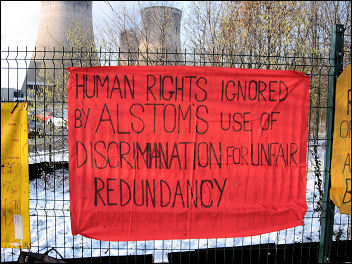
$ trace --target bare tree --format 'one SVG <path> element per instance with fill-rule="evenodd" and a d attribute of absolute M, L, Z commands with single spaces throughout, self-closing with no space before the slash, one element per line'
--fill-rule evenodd
<path fill-rule="evenodd" d="M 216 2 L 208 1 L 206 2 L 192 2 L 192 13 L 187 19 L 187 36 L 190 40 L 191 47 L 197 50 L 213 51 L 218 52 L 224 50 L 228 52 L 240 54 L 264 54 L 268 56 L 273 55 L 296 54 L 300 52 L 321 54 L 327 51 L 330 43 L 331 29 L 334 24 L 343 24 L 350 32 L 351 18 L 351 1 L 256 1 Z"/>

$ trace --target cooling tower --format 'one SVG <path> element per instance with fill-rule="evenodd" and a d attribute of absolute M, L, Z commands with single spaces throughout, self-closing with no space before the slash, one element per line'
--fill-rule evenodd
<path fill-rule="evenodd" d="M 62 53 L 63 49 L 66 51 L 77 50 L 88 50 L 95 48 L 92 20 L 92 1 L 41 1 L 41 11 L 39 28 L 35 47 L 37 52 L 33 53 L 27 72 L 26 78 L 22 87 L 22 91 L 26 92 L 26 85 L 28 89 L 45 84 L 49 85 L 62 74 L 62 68 L 69 66 L 74 62 L 79 66 L 79 59 L 77 54 L 75 58 L 72 53 Z M 92 60 L 99 64 L 96 54 Z M 89 61 L 89 58 L 82 59 Z M 63 56 L 67 60 L 62 60 Z M 70 62 L 69 58 L 74 58 Z"/>
<path fill-rule="evenodd" d="M 142 32 L 141 41 L 139 47 L 140 51 L 145 53 L 148 48 L 148 56 L 144 56 L 139 60 L 144 64 L 165 64 L 166 59 L 168 64 L 181 64 L 182 59 L 181 55 L 175 52 L 181 53 L 180 27 L 182 11 L 176 8 L 163 6 L 154 6 L 145 8 L 142 11 Z M 167 55 L 164 53 L 167 52 Z"/>
<path fill-rule="evenodd" d="M 121 54 L 120 57 L 120 65 L 135 65 L 137 61 L 138 57 L 138 49 L 139 41 L 137 35 L 135 31 L 131 29 L 126 29 L 128 30 L 123 30 L 120 34 L 120 50 Z"/>

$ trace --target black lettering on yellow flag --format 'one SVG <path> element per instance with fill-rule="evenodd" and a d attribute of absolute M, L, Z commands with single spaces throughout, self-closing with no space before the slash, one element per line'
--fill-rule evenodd
<path fill-rule="evenodd" d="M 351 214 L 351 65 L 349 65 L 338 78 L 336 90 L 335 114 L 334 129 L 333 144 L 331 170 L 331 183 L 330 198 L 339 209 L 340 213 Z"/>
<path fill-rule="evenodd" d="M 30 248 L 29 202 L 29 182 L 28 159 L 28 134 L 27 121 L 28 107 L 27 103 L 1 103 L 1 248 Z"/>

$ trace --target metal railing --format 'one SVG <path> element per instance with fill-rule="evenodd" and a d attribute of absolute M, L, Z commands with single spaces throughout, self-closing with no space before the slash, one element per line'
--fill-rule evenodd
<path fill-rule="evenodd" d="M 114 262 L 119 261 L 125 263 L 155 262 L 186 263 L 221 263 L 225 262 L 248 263 L 296 263 L 337 262 L 351 259 L 351 253 L 347 248 L 351 241 L 351 216 L 341 215 L 335 207 L 326 207 L 329 202 L 324 186 L 329 170 L 329 158 L 325 159 L 332 137 L 331 132 L 328 128 L 333 108 L 330 100 L 331 78 L 336 78 L 337 57 L 326 57 L 302 54 L 269 56 L 260 54 L 239 55 L 225 52 L 193 51 L 174 52 L 166 50 L 162 52 L 154 51 L 141 52 L 137 51 L 70 50 L 60 49 L 27 51 L 8 49 L 1 52 L 1 90 L 2 101 L 25 100 L 29 102 L 29 130 L 30 206 L 31 252 L 44 252 L 52 247 L 58 250 L 67 262 Z M 310 76 L 309 135 L 307 153 L 307 198 L 308 210 L 304 218 L 305 226 L 301 226 L 258 236 L 237 238 L 118 242 L 97 241 L 80 236 L 73 237 L 71 233 L 69 205 L 67 108 L 66 91 L 67 73 L 64 67 L 73 66 L 96 66 L 99 65 L 188 65 L 300 71 Z M 1 248 L 1 261 L 16 261 L 20 250 Z M 34 72 L 34 81 L 28 76 L 30 71 Z M 21 83 L 25 77 L 25 86 Z"/>

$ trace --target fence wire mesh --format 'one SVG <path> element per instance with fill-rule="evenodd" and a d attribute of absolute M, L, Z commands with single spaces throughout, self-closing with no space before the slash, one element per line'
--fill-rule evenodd
<path fill-rule="evenodd" d="M 220 263 L 227 262 L 246 263 L 317 263 L 320 238 L 320 223 L 323 208 L 322 204 L 325 173 L 325 144 L 332 137 L 326 133 L 326 123 L 328 104 L 328 81 L 330 66 L 328 57 L 302 54 L 269 56 L 258 54 L 239 55 L 222 52 L 189 51 L 177 52 L 140 52 L 68 50 L 63 49 L 41 50 L 1 50 L 1 93 L 2 101 L 26 100 L 29 104 L 28 113 L 28 133 L 30 181 L 29 197 L 31 238 L 31 251 L 42 253 L 53 247 L 69 262 L 97 262 L 146 263 L 155 262 L 186 263 Z M 300 71 L 310 76 L 309 135 L 307 153 L 307 189 L 306 193 L 308 209 L 304 219 L 305 226 L 301 226 L 257 236 L 237 238 L 230 238 L 119 242 L 100 241 L 83 237 L 79 235 L 73 237 L 71 233 L 70 218 L 67 113 L 66 86 L 68 72 L 64 69 L 69 66 L 100 66 L 126 65 L 176 65 L 225 67 Z M 347 249 L 351 239 L 351 217 L 340 213 L 335 209 L 333 232 L 332 261 L 351 259 L 351 252 Z M 16 261 L 21 250 L 1 248 L 1 261 Z M 27 72 L 34 72 L 34 79 L 29 78 Z M 21 84 L 24 77 L 26 85 Z"/>

